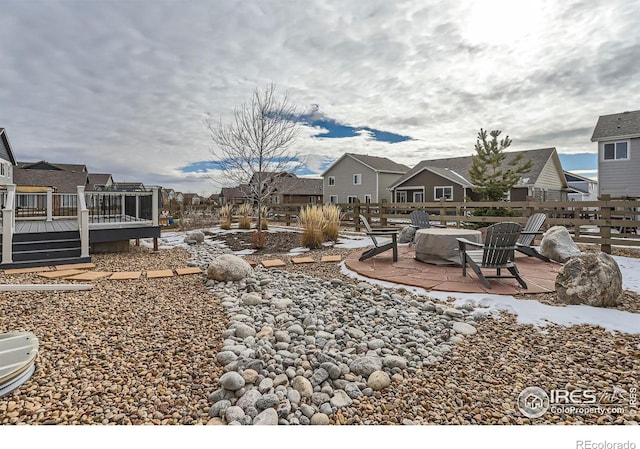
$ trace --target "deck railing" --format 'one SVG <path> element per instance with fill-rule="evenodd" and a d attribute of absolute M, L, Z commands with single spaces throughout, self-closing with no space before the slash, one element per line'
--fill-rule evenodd
<path fill-rule="evenodd" d="M 4 199 L 2 213 L 2 263 L 13 263 L 12 254 L 12 249 L 13 235 L 15 231 L 15 213 L 14 209 L 15 191 L 16 185 L 7 185 L 6 191 L 4 194 Z"/>

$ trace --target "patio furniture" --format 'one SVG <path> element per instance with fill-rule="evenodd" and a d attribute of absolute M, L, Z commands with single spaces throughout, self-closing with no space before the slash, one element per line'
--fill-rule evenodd
<path fill-rule="evenodd" d="M 520 237 L 516 243 L 516 250 L 530 257 L 536 257 L 546 262 L 550 262 L 549 258 L 539 253 L 536 248 L 531 246 L 536 236 L 544 234 L 540 230 L 546 219 L 546 215 L 542 213 L 531 215 L 521 233 Z"/>
<path fill-rule="evenodd" d="M 416 230 L 414 259 L 427 263 L 439 265 L 460 265 L 461 261 L 458 240 L 458 238 L 464 238 L 480 244 L 482 236 L 480 231 L 475 230 L 451 228 L 428 228 Z"/>
<path fill-rule="evenodd" d="M 513 252 L 516 248 L 516 242 L 520 236 L 522 228 L 521 224 L 510 222 L 496 224 L 488 227 L 484 245 L 462 238 L 458 239 L 462 262 L 463 276 L 467 274 L 467 265 L 472 269 L 486 288 L 491 289 L 488 279 L 493 278 L 507 278 L 516 279 L 524 289 L 528 288 L 518 271 L 516 264 L 512 261 Z M 496 269 L 496 275 L 487 275 L 483 273 L 483 269 Z M 510 275 L 501 275 L 502 268 L 508 270 Z M 468 245 L 483 248 L 477 250 L 469 249 Z"/>
<path fill-rule="evenodd" d="M 39 344 L 37 337 L 34 334 L 25 332 L 11 332 L 0 334 L 0 397 L 6 396 L 28 380 L 32 375 L 35 369 L 35 360 L 38 354 Z"/>
<path fill-rule="evenodd" d="M 434 224 L 430 222 L 430 216 L 428 212 L 419 210 L 416 210 L 411 212 L 410 216 L 411 220 L 411 225 L 409 225 L 417 230 L 422 229 L 427 229 L 433 227 L 445 228 L 445 226 L 438 224 Z M 414 237 L 412 244 L 415 244 L 415 234 Z"/>
<path fill-rule="evenodd" d="M 367 219 L 363 215 L 359 215 L 360 219 L 366 227 L 366 233 L 371 239 L 374 245 L 374 247 L 366 251 L 360 256 L 359 260 L 362 261 L 386 251 L 390 249 L 393 251 L 393 262 L 397 262 L 398 258 L 397 237 L 399 230 L 394 228 L 378 228 L 374 230 L 371 227 Z M 387 243 L 380 243 L 377 238 L 380 237 L 391 237 L 391 242 Z"/>

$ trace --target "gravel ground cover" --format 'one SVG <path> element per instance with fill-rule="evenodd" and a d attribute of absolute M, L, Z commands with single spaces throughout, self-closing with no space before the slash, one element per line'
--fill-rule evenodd
<path fill-rule="evenodd" d="M 203 276 L 194 275 L 164 279 L 143 279 L 132 281 L 95 280 L 92 292 L 0 293 L 0 332 L 18 330 L 34 332 L 40 340 L 41 350 L 33 378 L 10 396 L 0 399 L 0 423 L 131 424 L 215 424 L 221 421 L 209 415 L 212 404 L 209 396 L 220 387 L 219 380 L 226 370 L 215 359 L 230 334 L 229 319 L 217 296 L 209 294 Z M 639 386 L 640 336 L 609 332 L 594 326 L 551 326 L 541 329 L 517 324 L 513 316 L 503 313 L 500 318 L 474 322 L 478 332 L 458 340 L 436 363 L 395 374 L 388 388 L 352 399 L 351 404 L 327 413 L 329 424 L 515 424 L 541 423 L 639 424 L 637 408 L 627 407 L 623 413 L 581 415 L 548 413 L 534 421 L 522 416 L 515 405 L 519 392 L 526 386 L 575 389 L 590 388 L 611 392 L 614 386 L 628 391 Z M 130 254 L 95 255 L 96 270 L 124 271 L 175 268 L 194 264 L 195 249 L 212 245 L 194 245 L 189 252 L 178 248 L 153 254 L 148 249 L 132 247 Z M 310 275 L 325 281 L 338 279 L 356 286 L 359 282 L 342 275 L 337 263 L 292 265 L 290 255 L 276 254 L 288 264 L 279 271 L 293 275 Z M 32 275 L 0 276 L 0 283 L 54 282 Z M 312 254 L 348 254 L 352 250 L 333 248 Z M 247 256 L 251 260 L 274 257 L 273 253 Z M 630 298 L 628 310 L 637 310 L 637 298 Z M 403 297 L 409 292 L 398 290 Z"/>

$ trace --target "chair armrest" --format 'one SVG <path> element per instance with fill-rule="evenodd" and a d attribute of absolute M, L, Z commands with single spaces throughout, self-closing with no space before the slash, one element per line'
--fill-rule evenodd
<path fill-rule="evenodd" d="M 469 245 L 477 247 L 483 247 L 484 245 L 482 244 L 470 241 L 464 238 L 455 238 L 458 242 L 460 251 L 465 252 L 466 250 L 466 246 Z"/>
<path fill-rule="evenodd" d="M 541 231 L 521 231 L 521 234 L 530 235 L 542 235 L 545 233 Z"/>
<path fill-rule="evenodd" d="M 367 232 L 365 233 L 369 236 L 397 236 L 398 232 L 399 231 L 396 230 L 392 231 L 375 231 Z"/>
<path fill-rule="evenodd" d="M 369 231 L 372 233 L 396 233 L 400 232 L 400 230 L 396 228 L 376 228 Z"/>
<path fill-rule="evenodd" d="M 431 227 L 440 228 L 446 228 L 446 225 L 436 224 L 430 224 Z"/>

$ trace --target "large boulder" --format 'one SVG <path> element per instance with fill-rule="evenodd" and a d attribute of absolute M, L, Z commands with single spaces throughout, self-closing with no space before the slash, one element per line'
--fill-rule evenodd
<path fill-rule="evenodd" d="M 416 232 L 416 228 L 415 228 L 411 226 L 406 226 L 401 229 L 401 230 L 398 236 L 398 243 L 409 243 L 413 241 Z"/>
<path fill-rule="evenodd" d="M 209 266 L 207 275 L 208 279 L 213 279 L 219 281 L 238 281 L 244 278 L 251 277 L 253 273 L 253 268 L 246 261 L 239 257 L 231 254 L 224 254 L 211 261 Z"/>
<path fill-rule="evenodd" d="M 202 231 L 196 230 L 197 231 L 192 231 L 187 233 L 184 239 L 185 244 L 186 243 L 191 244 L 203 243 L 205 239 L 205 235 Z"/>
<path fill-rule="evenodd" d="M 562 226 L 554 226 L 545 232 L 540 245 L 540 253 L 552 260 L 563 263 L 571 258 L 581 254 L 581 252 L 572 239 L 567 229 Z"/>
<path fill-rule="evenodd" d="M 585 304 L 600 307 L 609 307 L 619 304 L 622 293 L 622 276 L 616 261 L 610 256 L 601 252 L 596 253 L 586 253 L 572 258 L 562 267 L 556 279 L 555 285 L 559 299 L 568 304 Z"/>

